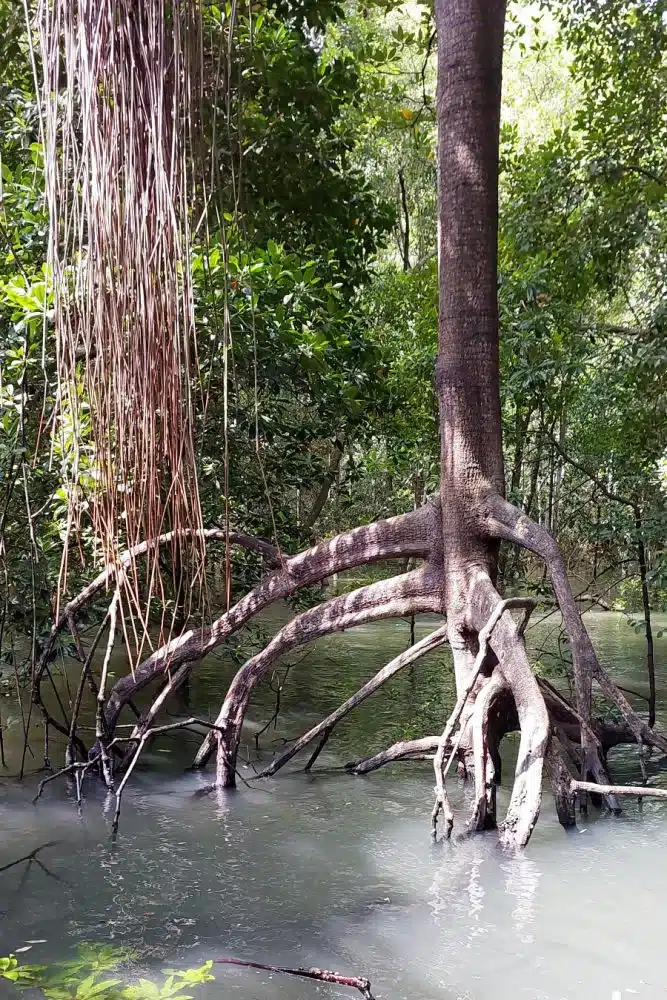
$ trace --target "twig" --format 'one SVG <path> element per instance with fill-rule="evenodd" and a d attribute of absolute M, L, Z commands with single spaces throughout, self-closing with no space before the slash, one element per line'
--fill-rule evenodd
<path fill-rule="evenodd" d="M 364 977 L 348 976 L 333 972 L 316 968 L 289 968 L 233 958 L 219 958 L 214 960 L 214 964 L 225 964 L 284 974 L 343 986 L 355 989 L 367 1000 L 374 1000 L 371 990 L 371 981 Z"/>
<path fill-rule="evenodd" d="M 48 776 L 39 783 L 37 793 L 33 800 L 33 805 L 37 802 L 41 796 L 45 785 L 54 780 L 66 774 L 82 772 L 82 778 L 90 768 L 97 764 L 100 759 L 99 753 L 84 762 L 75 762 L 68 764 L 60 770 Z M 124 741 L 123 738 L 118 737 L 109 743 L 107 750 L 117 743 Z"/>
<path fill-rule="evenodd" d="M 277 688 L 273 688 L 273 677 L 269 685 L 270 690 L 276 695 L 276 699 L 273 714 L 263 727 L 256 733 L 254 738 L 257 753 L 259 754 L 260 750 L 259 739 L 270 727 L 273 723 L 276 730 L 281 707 L 281 701 L 282 691 L 288 679 L 293 664 L 288 664 L 281 682 L 279 679 Z M 278 673 L 274 670 L 274 677 Z M 306 654 L 300 659 L 304 659 Z"/>

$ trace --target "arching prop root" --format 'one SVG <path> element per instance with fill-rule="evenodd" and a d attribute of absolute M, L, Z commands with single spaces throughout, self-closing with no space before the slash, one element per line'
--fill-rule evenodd
<path fill-rule="evenodd" d="M 109 728 L 104 696 L 100 696 L 91 668 L 92 657 L 113 612 L 117 613 L 123 579 L 138 558 L 158 548 L 170 545 L 176 538 L 197 537 L 206 542 L 221 542 L 234 546 L 239 546 L 262 555 L 270 565 L 281 565 L 281 558 L 278 549 L 261 539 L 238 532 L 229 532 L 224 529 L 213 528 L 193 531 L 188 529 L 166 533 L 153 540 L 136 545 L 123 554 L 116 564 L 109 564 L 81 591 L 61 609 L 51 629 L 34 669 L 31 686 L 32 703 L 39 709 L 44 722 L 46 747 L 49 727 L 67 736 L 66 764 L 72 763 L 76 752 L 84 762 L 88 753 L 76 731 L 86 678 L 98 705 L 98 729 L 110 738 L 116 722 Z M 49 667 L 59 636 L 67 627 L 70 631 L 79 657 L 83 664 L 81 677 L 70 718 L 66 713 L 55 687 Z M 89 652 L 85 655 L 76 624 L 77 614 L 113 583 L 114 587 L 112 599 L 105 618 Z M 42 699 L 41 686 L 45 676 L 49 679 L 58 698 L 64 722 L 60 723 L 49 714 Z M 108 761 L 103 761 L 107 783 L 111 785 L 111 769 Z M 96 753 L 104 740 L 97 737 Z M 51 766 L 45 748 L 45 767 Z M 110 635 L 106 653 L 114 643 Z M 100 709 L 104 717 L 99 719 Z"/>
<path fill-rule="evenodd" d="M 667 754 L 667 740 L 664 735 L 649 727 L 634 710 L 623 694 L 601 666 L 584 625 L 568 580 L 565 565 L 556 542 L 545 530 L 499 496 L 492 496 L 488 502 L 487 526 L 491 535 L 517 544 L 534 552 L 543 559 L 550 574 L 555 595 L 560 608 L 572 655 L 577 708 L 581 723 L 581 742 L 582 748 L 581 775 L 584 785 L 589 777 L 602 785 L 608 784 L 607 772 L 602 753 L 592 737 L 591 701 L 593 680 L 597 681 L 605 697 L 620 710 L 626 725 L 640 746 L 653 746 Z M 603 792 L 611 809 L 618 808 L 615 799 Z"/>
<path fill-rule="evenodd" d="M 272 776 L 311 743 L 320 738 L 319 742 L 306 765 L 305 770 L 310 770 L 338 723 L 407 665 L 414 664 L 418 659 L 447 643 L 447 629 L 445 625 L 394 658 L 354 694 L 329 715 L 292 744 L 272 761 L 270 765 L 258 774 L 259 778 Z"/>
<path fill-rule="evenodd" d="M 262 555 L 266 558 L 270 565 L 280 565 L 281 560 L 279 550 L 264 540 L 235 531 L 228 532 L 224 529 L 212 528 L 213 529 L 193 530 L 186 529 L 166 533 L 153 540 L 140 543 L 127 550 L 115 564 L 108 564 L 95 578 L 61 609 L 51 629 L 36 666 L 33 682 L 33 696 L 37 695 L 44 674 L 52 657 L 56 641 L 63 630 L 68 627 L 72 630 L 78 613 L 112 584 L 116 583 L 118 577 L 129 570 L 137 559 L 159 548 L 167 546 L 180 538 L 199 538 L 206 542 L 213 541 L 227 543 L 232 546 L 238 546 Z M 73 639 L 77 644 L 77 638 L 73 630 Z"/>
<path fill-rule="evenodd" d="M 349 531 L 282 561 L 280 568 L 263 580 L 228 611 L 205 628 L 192 629 L 169 641 L 136 667 L 133 673 L 118 680 L 110 694 L 105 713 L 108 733 L 113 733 L 122 709 L 136 693 L 164 674 L 167 669 L 174 670 L 183 664 L 196 662 L 235 632 L 254 616 L 275 602 L 289 597 L 302 588 L 313 585 L 338 572 L 378 561 L 405 558 L 409 556 L 426 559 L 439 532 L 439 506 L 429 505 L 412 512 Z"/>
<path fill-rule="evenodd" d="M 315 968 L 289 968 L 233 958 L 219 958 L 213 960 L 215 964 L 223 964 L 237 966 L 293 976 L 351 988 L 357 990 L 367 1000 L 374 1000 L 371 990 L 371 981 L 365 977 L 349 976 L 326 970 Z"/>
<path fill-rule="evenodd" d="M 513 608 L 522 608 L 525 613 L 518 635 L 522 635 L 526 623 L 536 604 L 534 600 L 526 598 L 511 598 L 499 602 L 478 635 L 479 649 L 467 684 L 461 692 L 440 738 L 434 762 L 436 785 L 436 798 L 432 816 L 432 837 L 437 840 L 438 816 L 443 813 L 445 825 L 445 837 L 449 838 L 453 827 L 454 817 L 446 790 L 446 777 L 465 730 L 461 726 L 452 748 L 446 760 L 446 749 L 471 693 L 477 682 L 487 657 L 491 637 L 503 614 Z M 476 777 L 476 799 L 473 813 L 475 829 L 483 828 L 486 818 L 486 763 L 487 751 L 486 730 L 488 726 L 488 711 L 490 702 L 485 696 L 478 716 L 477 723 L 473 723 L 473 735 L 477 729 L 478 738 L 475 753 Z"/>
<path fill-rule="evenodd" d="M 371 756 L 356 759 L 347 763 L 344 768 L 351 774 L 360 775 L 367 774 L 391 763 L 403 760 L 432 760 L 440 744 L 440 736 L 426 736 L 418 739 L 399 741 L 388 748 Z"/>
<path fill-rule="evenodd" d="M 284 626 L 263 650 L 244 665 L 237 673 L 231 684 L 216 722 L 221 732 L 206 738 L 195 760 L 195 767 L 204 767 L 217 744 L 218 749 L 216 783 L 219 787 L 234 787 L 235 765 L 244 717 L 254 688 L 280 656 L 299 646 L 335 632 L 340 632 L 358 625 L 391 617 L 403 617 L 407 614 L 438 611 L 440 606 L 441 574 L 425 569 L 363 587 L 347 595 L 334 599 L 303 613 Z"/>
<path fill-rule="evenodd" d="M 290 558 L 282 558 L 277 549 L 260 539 L 215 528 L 200 533 L 207 540 L 223 541 L 257 551 L 279 568 L 207 629 L 192 630 L 166 644 L 115 685 L 105 705 L 104 701 L 109 658 L 114 638 L 113 618 L 118 616 L 123 575 L 137 557 L 174 539 L 170 532 L 152 542 L 141 544 L 128 551 L 116 566 L 109 566 L 62 609 L 51 631 L 35 673 L 32 698 L 41 705 L 39 677 L 50 672 L 48 666 L 59 633 L 69 625 L 77 642 L 75 615 L 113 581 L 116 585 L 105 621 L 93 644 L 98 645 L 108 620 L 110 627 L 101 682 L 98 688 L 91 672 L 91 650 L 85 658 L 80 641 L 76 644 L 84 664 L 71 718 L 59 725 L 46 714 L 45 726 L 52 725 L 68 737 L 67 766 L 51 779 L 63 775 L 73 776 L 77 785 L 77 797 L 80 801 L 81 781 L 90 770 L 103 768 L 107 786 L 113 791 L 113 766 L 108 751 L 120 743 L 128 744 L 120 769 L 136 764 L 135 747 L 140 752 L 147 738 L 156 733 L 152 723 L 169 694 L 185 681 L 194 662 L 271 603 L 342 570 L 373 561 L 411 556 L 425 558 L 439 533 L 439 506 L 431 505 L 414 512 L 350 531 Z M 341 599 L 350 613 L 337 622 L 327 619 L 317 634 L 341 630 L 366 621 L 424 611 L 440 611 L 436 596 L 441 581 L 428 572 L 408 574 L 407 582 L 401 579 L 363 590 L 370 600 L 357 602 L 354 594 Z M 166 676 L 167 680 L 147 713 L 139 719 L 130 738 L 113 738 L 120 712 L 127 703 L 133 708 L 132 695 L 154 680 Z M 75 731 L 86 678 L 97 699 L 97 741 L 88 752 Z M 221 769 L 234 778 L 237 743 L 233 760 L 226 761 L 224 747 L 220 747 L 218 757 Z M 284 630 L 281 634 L 287 648 L 310 640 L 306 635 L 289 640 Z M 304 625 L 311 612 L 297 621 Z M 333 618 L 336 606 L 334 601 L 331 611 Z M 216 727 L 204 722 L 212 732 Z M 426 588 L 421 598 L 421 583 Z"/>

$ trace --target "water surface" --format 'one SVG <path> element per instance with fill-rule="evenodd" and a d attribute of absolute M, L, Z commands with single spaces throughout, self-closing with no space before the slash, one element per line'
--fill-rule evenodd
<path fill-rule="evenodd" d="M 38 855 L 49 871 L 25 862 L 0 875 L 0 955 L 42 938 L 24 957 L 44 962 L 71 954 L 78 940 L 129 943 L 139 951 L 136 970 L 198 964 L 215 955 L 233 955 L 277 964 L 318 965 L 370 976 L 378 1000 L 473 998 L 477 1000 L 587 1000 L 613 997 L 665 997 L 667 982 L 663 925 L 667 895 L 667 807 L 661 802 L 629 803 L 621 819 L 591 815 L 568 835 L 559 827 L 547 792 L 539 825 L 526 852 L 512 859 L 498 850 L 494 834 L 432 846 L 429 835 L 433 788 L 431 764 L 399 764 L 366 778 L 352 778 L 334 769 L 358 753 L 376 750 L 397 738 L 435 732 L 441 725 L 452 695 L 448 655 L 443 652 L 403 676 L 347 720 L 321 758 L 322 771 L 306 777 L 295 769 L 232 794 L 199 795 L 207 779 L 183 770 L 196 748 L 183 733 L 153 745 L 126 794 L 118 842 L 111 844 L 103 792 L 90 784 L 80 816 L 64 784 L 52 783 L 38 805 L 30 803 L 37 776 L 21 787 L 9 780 L 0 781 L 0 867 L 47 842 L 57 841 Z M 278 728 L 263 735 L 265 759 L 271 755 L 268 741 L 298 734 L 342 700 L 407 643 L 406 623 L 381 623 L 318 643 L 309 656 L 292 667 Z M 220 968 L 217 981 L 196 993 L 204 1000 L 225 995 L 247 1000 L 355 996 L 349 991 L 241 969 Z M 623 684 L 645 694 L 644 645 L 620 614 L 587 615 L 597 648 Z M 190 695 L 194 713 L 215 710 L 233 667 L 221 657 L 210 657 L 198 670 Z M 275 695 L 265 687 L 255 703 L 247 734 L 247 753 L 254 747 L 254 733 L 270 715 Z M 619 782 L 638 779 L 634 752 L 617 752 L 611 764 Z M 551 618 L 528 633 L 532 649 L 554 645 Z M 467 791 L 452 781 L 458 831 L 463 831 Z M 667 642 L 658 640 L 659 696 L 667 704 L 660 666 L 667 658 Z M 506 767 L 499 809 L 507 804 L 511 768 Z M 435 620 L 419 622 L 419 637 L 435 625 Z M 9 747 L 15 752 L 17 727 L 7 733 Z M 16 995 L 1 979 L 0 997 Z M 3 720 L 11 714 L 11 702 L 3 698 Z"/>

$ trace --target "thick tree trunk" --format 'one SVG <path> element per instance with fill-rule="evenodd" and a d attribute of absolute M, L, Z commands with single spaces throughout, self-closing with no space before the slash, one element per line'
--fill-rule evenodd
<path fill-rule="evenodd" d="M 448 617 L 457 663 L 457 683 L 472 650 L 470 613 L 471 584 L 481 575 L 494 580 L 498 544 L 486 537 L 483 528 L 484 500 L 489 493 L 503 493 L 500 410 L 497 295 L 496 290 L 498 141 L 505 0 L 440 0 L 436 3 L 439 65 L 438 90 L 440 206 L 440 314 L 436 379 L 441 423 L 441 500 L 445 577 L 444 608 Z"/>
<path fill-rule="evenodd" d="M 441 431 L 441 508 L 443 532 L 444 570 L 443 609 L 447 617 L 458 691 L 466 689 L 477 649 L 477 633 L 490 617 L 499 598 L 495 590 L 498 544 L 485 530 L 486 499 L 504 493 L 501 435 L 497 285 L 498 157 L 505 0 L 437 0 L 436 5 L 439 62 L 438 91 L 440 206 L 440 289 L 439 348 L 436 375 Z M 511 807 L 510 834 L 518 844 L 527 840 L 539 810 L 542 762 L 549 731 L 547 712 L 515 630 L 504 620 L 494 632 L 492 646 L 515 700 L 523 733 L 515 786 L 525 800 Z M 475 699 L 485 679 L 473 687 L 468 712 L 462 717 L 462 726 L 471 718 Z"/>
<path fill-rule="evenodd" d="M 557 752 L 550 757 L 559 813 L 565 825 L 573 821 L 573 795 L 599 785 L 611 809 L 618 808 L 604 762 L 604 744 L 590 717 L 593 679 L 624 716 L 626 737 L 667 751 L 667 740 L 640 719 L 600 665 L 582 621 L 556 543 L 545 530 L 505 500 L 501 437 L 497 289 L 498 149 L 505 0 L 436 0 L 439 64 L 438 92 L 440 205 L 440 314 L 436 379 L 441 439 L 440 501 L 402 516 L 352 530 L 287 559 L 259 540 L 234 535 L 237 543 L 263 552 L 280 567 L 208 627 L 175 637 L 116 683 L 105 706 L 103 684 L 99 708 L 107 739 L 111 739 L 121 711 L 137 691 L 171 672 L 170 686 L 185 680 L 192 664 L 273 602 L 343 570 L 381 560 L 424 560 L 423 568 L 360 589 L 305 612 L 283 627 L 266 647 L 236 672 L 217 720 L 197 758 L 200 765 L 217 749 L 217 785 L 233 787 L 243 723 L 252 692 L 280 656 L 309 641 L 368 622 L 426 612 L 445 613 L 458 693 L 456 714 L 441 737 L 402 743 L 352 767 L 359 774 L 401 757 L 414 757 L 436 750 L 438 800 L 450 819 L 444 786 L 443 756 L 459 751 L 475 763 L 476 794 L 471 826 L 474 830 L 495 823 L 495 784 L 499 778 L 499 744 L 505 733 L 519 725 L 521 736 L 512 794 L 502 836 L 509 847 L 525 845 L 539 813 L 543 767 L 551 739 L 547 697 L 561 743 L 584 781 L 571 781 L 564 757 Z M 537 684 L 526 655 L 521 631 L 496 589 L 498 546 L 503 539 L 539 554 L 549 571 L 572 651 L 576 693 L 576 711 L 555 690 Z M 440 631 L 396 659 L 298 744 L 322 737 L 316 754 L 338 720 L 403 666 L 444 638 Z M 114 576 L 110 568 L 64 610 L 69 617 Z M 150 733 L 141 722 L 133 735 L 143 745 Z M 165 688 L 145 717 L 151 720 L 159 709 Z M 49 642 L 53 645 L 66 617 L 55 624 Z M 39 698 L 39 681 L 47 660 L 38 665 L 35 697 Z"/>

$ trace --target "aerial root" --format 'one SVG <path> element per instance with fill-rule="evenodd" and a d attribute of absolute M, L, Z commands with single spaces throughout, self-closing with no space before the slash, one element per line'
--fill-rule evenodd
<path fill-rule="evenodd" d="M 436 785 L 436 798 L 432 814 L 432 840 L 437 840 L 439 814 L 443 812 L 445 824 L 445 837 L 449 839 L 453 826 L 453 814 L 446 790 L 446 776 L 450 768 L 463 733 L 461 728 L 446 761 L 446 749 L 451 740 L 451 736 L 482 670 L 487 656 L 491 637 L 495 628 L 505 611 L 515 608 L 522 608 L 525 613 L 521 632 L 536 604 L 534 600 L 527 598 L 511 598 L 501 601 L 496 605 L 484 627 L 478 633 L 479 649 L 467 685 L 461 692 L 441 736 L 434 762 Z M 485 785 L 485 765 L 479 779 Z M 488 718 L 488 704 L 485 710 Z M 484 715 L 484 708 L 482 714 L 482 726 Z"/>
<path fill-rule="evenodd" d="M 441 574 L 427 569 L 380 581 L 341 597 L 335 598 L 299 615 L 282 628 L 265 648 L 238 671 L 230 686 L 216 721 L 222 732 L 206 738 L 195 760 L 195 767 L 204 767 L 216 744 L 218 748 L 216 784 L 220 787 L 234 787 L 235 765 L 243 722 L 251 695 L 257 684 L 280 656 L 295 648 L 332 633 L 343 631 L 358 625 L 391 617 L 403 617 L 407 614 L 440 610 Z"/>
<path fill-rule="evenodd" d="M 447 643 L 447 630 L 446 626 L 435 631 L 394 658 L 370 680 L 328 716 L 298 739 L 272 761 L 270 765 L 260 772 L 258 777 L 268 777 L 273 775 L 312 742 L 320 738 L 318 745 L 306 765 L 306 770 L 310 770 L 336 726 L 340 721 L 406 666 L 412 664 L 428 653 Z"/>
<path fill-rule="evenodd" d="M 315 968 L 295 968 L 281 967 L 252 961 L 233 958 L 219 958 L 214 960 L 214 964 L 224 964 L 250 968 L 293 976 L 338 985 L 355 989 L 367 1000 L 374 1000 L 371 990 L 371 981 L 365 977 L 349 976 L 326 970 Z"/>
<path fill-rule="evenodd" d="M 428 736 L 417 739 L 400 741 L 373 755 L 356 759 L 347 763 L 344 768 L 351 774 L 360 775 L 370 773 L 390 763 L 403 760 L 432 760 L 440 744 L 440 736 Z"/>
<path fill-rule="evenodd" d="M 471 720 L 471 726 L 475 781 L 473 806 L 467 827 L 473 832 L 495 827 L 496 823 L 496 787 L 500 780 L 499 769 L 499 754 L 494 735 L 490 730 L 490 712 L 494 701 L 509 689 L 505 679 L 500 673 L 494 673 L 489 681 L 482 689 L 476 698 Z"/>
<path fill-rule="evenodd" d="M 66 627 L 70 629 L 80 657 L 84 662 L 75 625 L 77 614 L 99 594 L 130 569 L 136 559 L 158 548 L 166 546 L 178 538 L 200 538 L 206 541 L 218 541 L 241 547 L 264 556 L 269 564 L 275 566 L 281 564 L 280 551 L 275 547 L 262 539 L 239 532 L 213 528 L 209 529 L 184 529 L 168 532 L 155 539 L 139 543 L 123 553 L 116 563 L 109 563 L 94 579 L 63 607 L 52 627 L 36 666 L 33 682 L 33 698 L 37 705 L 42 677 L 47 670 L 57 638 Z"/>
<path fill-rule="evenodd" d="M 434 537 L 438 537 L 439 507 L 433 503 L 412 512 L 351 530 L 291 557 L 284 557 L 279 569 L 266 577 L 236 604 L 207 627 L 192 629 L 172 639 L 154 652 L 128 675 L 119 679 L 110 693 L 105 713 L 108 733 L 113 733 L 122 709 L 135 694 L 170 669 L 175 670 L 182 664 L 196 662 L 235 632 L 254 616 L 276 601 L 290 597 L 300 589 L 318 583 L 337 572 L 382 560 L 414 557 L 428 559 Z"/>
<path fill-rule="evenodd" d="M 667 754 L 667 738 L 649 727 L 633 709 L 625 697 L 600 664 L 579 612 L 568 578 L 564 561 L 556 543 L 549 533 L 497 494 L 488 500 L 487 527 L 491 536 L 507 540 L 533 551 L 543 559 L 550 574 L 555 595 L 560 608 L 572 655 L 578 715 L 581 720 L 581 776 L 584 786 L 590 775 L 602 786 L 609 784 L 602 752 L 591 736 L 591 695 L 593 679 L 597 681 L 605 697 L 619 709 L 627 726 L 640 746 L 655 746 Z M 610 809 L 617 810 L 618 806 L 613 794 L 602 792 Z"/>

